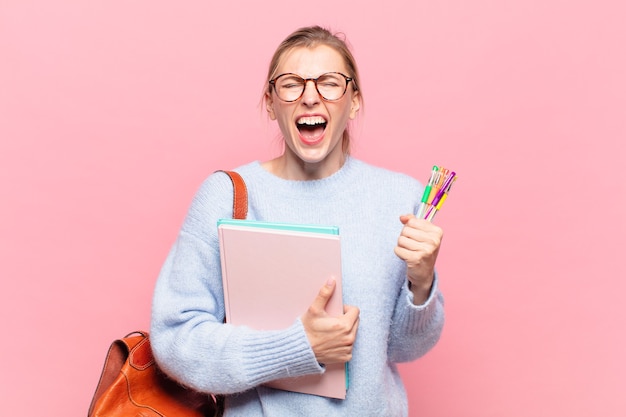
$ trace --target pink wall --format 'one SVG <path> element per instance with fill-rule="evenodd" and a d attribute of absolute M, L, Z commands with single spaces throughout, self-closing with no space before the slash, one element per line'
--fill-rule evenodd
<path fill-rule="evenodd" d="M 320 23 L 347 32 L 361 67 L 366 108 L 358 127 L 355 154 L 362 159 L 425 179 L 433 163 L 454 168 L 461 176 L 438 222 L 447 231 L 439 263 L 447 304 L 447 324 L 440 344 L 422 360 L 402 367 L 410 397 L 412 417 L 623 416 L 626 411 L 625 267 L 622 258 L 626 241 L 624 165 L 626 126 L 625 8 L 620 0 L 480 0 L 353 2 L 319 1 L 307 7 L 288 1 L 252 2 L 244 8 L 239 2 L 93 1 L 57 1 L 1 0 L 0 5 L 0 253 L 2 340 L 0 347 L 0 414 L 7 416 L 85 416 L 109 341 L 133 329 L 147 328 L 154 280 L 197 186 L 211 171 L 273 156 L 278 149 L 275 131 L 258 105 L 268 58 L 284 35 L 299 26 Z"/>

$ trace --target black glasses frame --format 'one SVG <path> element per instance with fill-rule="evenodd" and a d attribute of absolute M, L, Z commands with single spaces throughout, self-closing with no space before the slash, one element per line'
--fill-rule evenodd
<path fill-rule="evenodd" d="M 349 77 L 342 73 L 338 72 L 328 72 L 321 75 L 316 78 L 304 78 L 294 73 L 287 73 L 281 74 L 274 78 L 269 80 L 269 84 L 273 87 L 276 93 L 278 98 L 282 101 L 287 102 L 294 102 L 300 99 L 304 93 L 306 89 L 306 84 L 310 81 L 314 81 L 315 88 L 318 94 L 323 100 L 331 102 L 340 100 L 345 95 L 348 86 L 350 82 L 355 80 L 351 77 Z M 329 74 L 337 74 L 341 76 L 345 79 L 346 83 L 343 92 L 340 97 L 331 100 L 324 97 L 320 92 L 317 84 L 319 79 Z M 276 81 L 283 76 L 294 76 L 300 78 L 303 82 L 303 86 L 302 91 L 296 99 L 292 100 L 285 100 L 281 98 L 277 91 L 276 86 Z M 356 91 L 356 83 L 355 86 Z"/>

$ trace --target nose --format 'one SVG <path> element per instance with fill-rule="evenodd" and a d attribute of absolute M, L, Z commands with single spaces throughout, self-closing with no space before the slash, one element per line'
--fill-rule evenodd
<path fill-rule="evenodd" d="M 302 102 L 308 106 L 316 104 L 320 101 L 320 96 L 316 88 L 315 82 L 312 80 L 306 80 L 302 97 Z"/>

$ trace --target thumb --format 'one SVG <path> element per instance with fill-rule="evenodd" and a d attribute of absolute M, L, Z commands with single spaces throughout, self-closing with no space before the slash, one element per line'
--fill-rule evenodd
<path fill-rule="evenodd" d="M 329 278 L 325 284 L 325 285 L 321 287 L 316 297 L 311 306 L 317 313 L 321 313 L 325 312 L 325 308 L 329 300 L 334 292 L 336 286 L 336 282 L 334 278 Z"/>
<path fill-rule="evenodd" d="M 400 216 L 400 220 L 402 224 L 406 225 L 410 219 L 415 218 L 415 215 L 413 214 L 406 214 Z"/>

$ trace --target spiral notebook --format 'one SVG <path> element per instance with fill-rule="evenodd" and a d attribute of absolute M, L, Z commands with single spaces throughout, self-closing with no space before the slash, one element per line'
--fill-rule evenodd
<path fill-rule="evenodd" d="M 343 315 L 341 276 L 341 256 L 339 231 L 337 227 L 315 226 L 228 219 L 220 219 L 218 223 L 218 231 L 227 324 L 245 325 L 258 330 L 275 330 L 287 328 L 306 311 L 328 278 L 334 278 L 337 284 L 335 291 L 327 305 L 327 312 L 332 315 Z M 345 399 L 348 384 L 347 367 L 343 364 L 327 365 L 324 374 L 282 379 L 266 383 L 268 387 L 341 399 Z"/>

